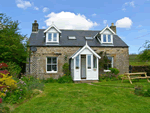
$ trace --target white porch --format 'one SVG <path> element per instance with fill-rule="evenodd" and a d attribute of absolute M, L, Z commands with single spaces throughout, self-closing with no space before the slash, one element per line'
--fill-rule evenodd
<path fill-rule="evenodd" d="M 88 81 L 99 80 L 99 76 L 98 76 L 99 74 L 98 61 L 101 57 L 94 51 L 89 47 L 87 43 L 86 44 L 86 45 L 80 49 L 74 54 L 71 57 L 71 74 L 73 81 L 85 81 L 83 80 Z"/>

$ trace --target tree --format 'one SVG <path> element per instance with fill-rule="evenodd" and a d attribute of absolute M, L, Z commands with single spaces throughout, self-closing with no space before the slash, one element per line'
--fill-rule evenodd
<path fill-rule="evenodd" d="M 146 40 L 146 41 L 143 46 L 139 48 L 139 51 L 142 47 L 145 48 L 143 51 L 142 50 L 138 56 L 138 58 L 142 61 L 150 61 L 150 41 Z"/>
<path fill-rule="evenodd" d="M 27 40 L 26 35 L 24 35 L 20 34 L 18 26 L 19 25 L 18 21 L 12 21 L 12 19 L 11 18 L 6 16 L 5 14 L 1 13 L 0 14 L 0 21 L 1 25 L 0 36 L 0 61 L 7 62 L 14 62 L 20 66 L 22 67 L 23 63 L 27 62 L 26 61 L 27 55 L 28 57 L 27 46 Z"/>

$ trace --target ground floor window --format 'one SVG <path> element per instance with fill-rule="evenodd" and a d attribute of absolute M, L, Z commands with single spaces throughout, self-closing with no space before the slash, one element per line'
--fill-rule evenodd
<path fill-rule="evenodd" d="M 113 68 L 113 57 L 111 56 L 107 56 L 108 60 L 109 61 L 105 64 L 104 65 L 104 70 L 109 70 L 109 68 Z"/>
<path fill-rule="evenodd" d="M 57 72 L 57 57 L 47 57 L 46 61 L 47 59 L 47 65 L 46 63 L 47 68 L 47 72 Z"/>

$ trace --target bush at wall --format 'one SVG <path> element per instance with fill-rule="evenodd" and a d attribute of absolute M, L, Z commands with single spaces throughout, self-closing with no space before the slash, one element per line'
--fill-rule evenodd
<path fill-rule="evenodd" d="M 115 68 L 109 68 L 110 71 L 111 69 L 111 73 L 115 75 L 118 75 L 119 74 L 119 70 Z"/>
<path fill-rule="evenodd" d="M 69 65 L 68 63 L 65 63 L 62 68 L 63 68 L 63 73 L 67 76 L 71 75 L 70 74 Z"/>
<path fill-rule="evenodd" d="M 73 83 L 72 77 L 70 75 L 68 76 L 63 76 L 59 78 L 58 79 L 58 83 Z"/>
<path fill-rule="evenodd" d="M 42 81 L 45 83 L 53 83 L 57 82 L 57 79 L 55 79 L 51 77 L 49 78 L 48 78 L 45 80 Z"/>

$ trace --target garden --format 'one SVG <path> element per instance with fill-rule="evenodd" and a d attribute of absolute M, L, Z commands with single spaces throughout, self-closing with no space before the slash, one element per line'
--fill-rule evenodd
<path fill-rule="evenodd" d="M 66 61 L 62 68 L 65 75 L 56 80 L 52 78 L 44 79 L 40 79 L 31 75 L 25 74 L 25 64 L 27 63 L 27 59 L 31 53 L 28 48 L 28 41 L 26 35 L 22 35 L 19 31 L 18 25 L 19 25 L 18 21 L 12 21 L 10 17 L 8 17 L 4 14 L 0 13 L 0 22 L 2 26 L 0 26 L 2 28 L 0 31 L 0 79 L 0 112 L 5 113 L 10 113 L 8 112 L 17 113 L 22 113 L 27 112 L 31 113 L 67 112 L 65 113 L 76 112 L 102 112 L 106 113 L 111 112 L 145 112 L 150 112 L 150 87 L 149 83 L 145 80 L 133 80 L 132 86 L 127 79 L 121 84 L 121 79 L 125 75 L 119 75 L 119 70 L 115 68 L 110 68 L 111 72 L 108 72 L 104 74 L 100 74 L 99 81 L 98 83 L 87 83 L 77 84 L 73 83 L 71 76 L 70 77 L 69 65 Z M 137 64 L 142 64 L 146 61 L 148 65 L 150 60 L 149 49 L 146 49 L 138 56 L 142 63 Z M 100 69 L 109 61 L 105 53 L 99 53 L 102 57 L 99 63 Z M 135 64 L 133 61 L 129 64 Z M 149 44 L 146 48 L 150 48 Z"/>

